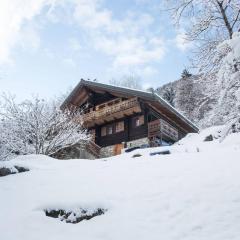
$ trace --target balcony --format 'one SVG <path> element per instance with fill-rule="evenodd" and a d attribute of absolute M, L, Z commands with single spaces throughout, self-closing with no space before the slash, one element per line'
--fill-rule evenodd
<path fill-rule="evenodd" d="M 156 137 L 160 137 L 164 136 L 172 140 L 177 141 L 178 139 L 178 130 L 165 121 L 161 119 L 158 119 L 154 121 L 148 123 L 148 137 L 151 138 Z"/>
<path fill-rule="evenodd" d="M 90 127 L 94 126 L 95 124 L 100 125 L 106 123 L 104 122 L 109 122 L 114 120 L 117 119 L 123 118 L 123 117 L 131 115 L 135 113 L 141 112 L 141 109 L 140 104 L 137 98 L 133 98 L 126 100 L 122 101 L 121 99 L 116 99 L 96 106 L 94 111 L 93 109 L 87 113 L 83 115 L 83 122 L 85 126 Z"/>

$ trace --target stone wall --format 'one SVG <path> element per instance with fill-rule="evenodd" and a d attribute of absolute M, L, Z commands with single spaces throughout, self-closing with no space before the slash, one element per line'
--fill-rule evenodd
<path fill-rule="evenodd" d="M 149 143 L 149 139 L 147 138 L 143 138 L 139 139 L 127 142 L 126 145 L 127 148 L 135 147 L 140 146 L 144 144 L 148 144 Z M 101 152 L 100 153 L 101 157 L 109 157 L 114 155 L 114 145 L 110 145 L 112 146 L 109 146 L 101 148 Z"/>
<path fill-rule="evenodd" d="M 53 157 L 59 159 L 65 159 L 63 160 L 70 159 L 91 159 L 91 160 L 96 158 L 95 156 L 86 150 L 86 144 L 77 144 L 73 146 L 68 148 L 63 149 L 52 156 Z"/>
<path fill-rule="evenodd" d="M 140 146 L 144 144 L 149 144 L 149 140 L 146 136 L 146 138 L 143 138 L 127 142 L 127 148 Z"/>
<path fill-rule="evenodd" d="M 59 152 L 53 156 L 51 156 L 60 159 L 96 159 L 96 157 L 86 150 L 86 145 L 82 144 L 84 145 L 76 145 L 70 148 L 67 148 Z M 114 155 L 114 149 L 115 145 L 109 145 L 111 146 L 103 147 L 101 148 L 100 153 L 101 158 L 108 157 L 110 157 Z M 140 146 L 144 144 L 148 144 L 149 142 L 148 138 L 143 138 L 139 139 L 127 142 L 125 145 L 128 148 Z M 124 152 L 124 150 L 121 151 Z"/>
<path fill-rule="evenodd" d="M 101 157 L 109 157 L 114 155 L 114 145 L 110 145 L 112 146 L 102 147 L 100 153 Z"/>

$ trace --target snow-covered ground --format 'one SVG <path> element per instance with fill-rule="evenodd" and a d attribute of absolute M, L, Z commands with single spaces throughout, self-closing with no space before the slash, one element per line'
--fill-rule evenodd
<path fill-rule="evenodd" d="M 63 161 L 37 155 L 23 156 L 11 161 L 0 163 L 0 167 L 22 166 L 30 169 L 30 171 L 0 178 L 0 240 L 47 240 L 76 239 L 93 240 L 97 239 L 112 240 L 160 240 L 182 240 L 219 240 L 240 239 L 240 133 L 231 134 L 225 139 L 217 138 L 222 127 L 215 127 L 204 131 L 199 134 L 193 134 L 187 137 L 172 147 L 168 147 L 136 150 L 113 158 L 94 160 L 73 160 Z M 106 214 L 75 224 L 66 223 L 54 218 L 46 217 L 44 210 L 50 209 L 76 210 L 80 208 L 90 210 L 101 208 L 107 209 Z M 149 156 L 152 154 L 166 149 L 170 150 L 171 154 Z M 208 142 L 203 141 L 210 133 L 218 139 Z"/>

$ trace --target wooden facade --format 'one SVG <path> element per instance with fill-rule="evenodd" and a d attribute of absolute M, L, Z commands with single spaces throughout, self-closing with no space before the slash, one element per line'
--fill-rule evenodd
<path fill-rule="evenodd" d="M 93 143 L 88 146 L 93 147 L 96 154 L 100 153 L 101 149 L 109 146 L 113 146 L 113 154 L 119 154 L 121 151 L 121 147 L 126 146 L 128 142 L 135 141 L 139 139 L 148 139 L 148 142 L 151 146 L 160 145 L 164 143 L 172 144 L 180 139 L 190 132 L 198 132 L 197 127 L 173 108 L 156 94 L 108 85 L 99 83 L 82 80 L 65 101 L 61 108 L 71 107 L 84 109 L 83 123 L 91 132 L 93 136 Z"/>

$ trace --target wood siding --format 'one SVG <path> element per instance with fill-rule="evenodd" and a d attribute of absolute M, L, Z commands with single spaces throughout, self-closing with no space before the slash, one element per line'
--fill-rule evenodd
<path fill-rule="evenodd" d="M 162 119 L 174 127 L 178 131 L 179 139 L 186 135 L 186 133 L 182 132 L 175 124 L 160 114 L 155 112 L 154 110 L 150 108 L 145 104 L 141 104 L 142 112 L 140 113 L 136 113 L 130 116 L 126 116 L 125 118 L 118 119 L 96 127 L 96 142 L 99 146 L 104 147 L 111 145 L 121 144 L 122 143 L 148 137 L 148 123 L 157 119 Z M 125 122 L 124 123 L 124 131 L 116 132 L 116 124 L 121 121 Z M 136 117 L 141 117 L 142 115 L 144 118 L 144 123 L 139 126 L 135 126 L 135 121 Z M 111 124 L 113 127 L 113 134 L 107 134 L 104 136 L 102 136 L 104 131 L 104 134 L 106 130 L 102 130 L 103 128 L 107 129 Z M 163 133 L 162 135 L 162 139 L 168 142 L 169 140 L 171 143 L 171 138 Z"/>
<path fill-rule="evenodd" d="M 134 140 L 141 138 L 147 137 L 148 131 L 147 119 L 147 115 L 143 113 L 139 114 L 136 114 L 129 117 L 128 117 L 114 121 L 111 122 L 104 125 L 98 126 L 96 128 L 96 142 L 99 146 L 104 147 L 106 146 L 118 144 Z M 114 129 L 114 133 L 109 135 L 103 136 L 101 136 L 101 131 L 102 127 L 106 127 L 111 124 L 115 124 L 120 121 L 124 121 L 124 131 L 118 132 Z M 144 118 L 144 124 L 140 126 L 135 127 L 133 122 L 134 118 L 138 116 L 142 116 L 143 114 Z"/>

